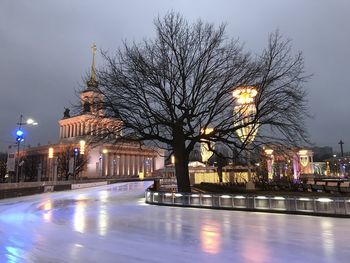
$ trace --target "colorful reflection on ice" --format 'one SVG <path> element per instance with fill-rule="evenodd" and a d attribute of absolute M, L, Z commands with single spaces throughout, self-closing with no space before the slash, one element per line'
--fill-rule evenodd
<path fill-rule="evenodd" d="M 217 222 L 213 221 L 207 221 L 201 226 L 200 235 L 201 248 L 203 251 L 207 253 L 214 254 L 220 253 L 221 249 L 221 245 L 222 241 L 221 236 L 221 227 Z"/>
<path fill-rule="evenodd" d="M 87 201 L 83 195 L 79 195 L 77 198 L 77 200 L 74 212 L 73 221 L 74 226 L 74 230 L 78 232 L 83 233 L 85 232 L 86 220 L 86 205 Z"/>
<path fill-rule="evenodd" d="M 52 202 L 49 198 L 49 200 L 46 200 L 42 206 L 43 213 L 42 215 L 44 220 L 48 222 L 51 222 L 52 214 Z"/>
<path fill-rule="evenodd" d="M 108 197 L 109 195 L 108 191 L 103 191 L 99 192 L 99 197 L 101 202 L 99 207 L 98 218 L 98 229 L 99 235 L 105 236 L 107 232 L 108 222 L 108 215 L 107 211 L 106 202 L 108 201 Z"/>
<path fill-rule="evenodd" d="M 5 246 L 6 254 L 7 263 L 15 263 L 20 262 L 21 257 L 20 256 L 21 253 L 20 253 L 19 249 L 9 246 Z"/>

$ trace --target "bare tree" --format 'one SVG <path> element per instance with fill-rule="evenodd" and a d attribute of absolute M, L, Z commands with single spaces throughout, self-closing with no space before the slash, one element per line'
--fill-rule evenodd
<path fill-rule="evenodd" d="M 77 153 L 74 152 L 74 147 L 70 146 L 68 146 L 64 148 L 60 150 L 60 151 L 57 155 L 58 176 L 62 179 L 68 180 L 69 175 L 70 171 L 70 162 L 74 162 L 73 168 L 72 175 L 77 175 L 85 169 L 88 162 L 89 161 L 88 156 L 87 150 L 85 150 L 85 154 L 84 155 Z"/>
<path fill-rule="evenodd" d="M 175 168 L 179 192 L 191 192 L 188 167 L 189 154 L 197 143 L 206 142 L 210 148 L 210 142 L 219 142 L 233 149 L 245 149 L 248 144 L 253 147 L 268 143 L 289 143 L 298 144 L 306 138 L 303 122 L 306 115 L 305 91 L 302 85 L 306 78 L 303 68 L 303 59 L 300 53 L 292 54 L 290 41 L 282 39 L 278 32 L 270 35 L 267 48 L 259 55 L 252 55 L 244 50 L 238 41 L 229 39 L 225 34 L 225 25 L 217 27 L 200 21 L 190 24 L 179 14 L 172 12 L 163 17 L 155 20 L 156 36 L 154 40 L 145 40 L 139 44 L 124 44 L 114 56 L 104 52 L 106 65 L 97 72 L 99 84 L 97 89 L 104 97 L 105 116 L 121 120 L 123 125 L 107 132 L 121 134 L 116 140 L 147 141 L 154 143 L 159 147 L 172 150 L 175 157 Z M 254 102 L 256 112 L 250 116 L 232 110 L 238 101 L 231 93 L 245 85 L 254 86 L 257 92 Z M 249 127 L 249 134 L 241 141 L 236 131 L 245 127 Z M 208 128 L 214 128 L 210 133 L 202 132 Z"/>

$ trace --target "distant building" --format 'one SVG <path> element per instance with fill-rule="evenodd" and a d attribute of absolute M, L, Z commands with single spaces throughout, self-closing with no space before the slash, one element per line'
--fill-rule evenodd
<path fill-rule="evenodd" d="M 268 179 L 272 179 L 276 177 L 289 177 L 294 179 L 298 179 L 302 175 L 310 174 L 314 174 L 313 157 L 313 151 L 309 149 L 295 149 L 291 150 L 278 148 L 265 148 L 264 151 L 265 157 L 267 164 L 267 175 Z"/>

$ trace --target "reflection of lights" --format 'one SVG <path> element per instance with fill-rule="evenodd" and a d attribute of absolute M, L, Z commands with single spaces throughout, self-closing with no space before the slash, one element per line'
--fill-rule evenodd
<path fill-rule="evenodd" d="M 267 231 L 263 230 L 258 231 L 257 233 L 257 229 L 253 228 L 246 232 L 244 237 L 242 251 L 243 262 L 249 262 L 258 263 L 271 262 L 273 258 L 273 256 L 269 254 L 271 253 L 269 252 L 273 250 L 271 246 L 266 246 L 267 242 L 262 242 L 268 238 L 266 235 Z"/>
<path fill-rule="evenodd" d="M 192 194 L 191 197 L 199 197 L 199 195 L 197 194 Z"/>
<path fill-rule="evenodd" d="M 165 196 L 170 197 L 168 196 L 172 196 L 172 194 L 170 193 L 165 193 Z"/>
<path fill-rule="evenodd" d="M 257 196 L 257 199 L 267 199 L 267 197 L 265 196 Z"/>
<path fill-rule="evenodd" d="M 146 203 L 145 204 L 145 199 L 143 198 L 141 198 L 137 201 L 138 205 L 147 206 L 149 205 Z"/>
<path fill-rule="evenodd" d="M 182 197 L 183 195 L 179 193 L 176 193 L 175 196 L 178 197 Z"/>
<path fill-rule="evenodd" d="M 310 201 L 312 199 L 308 198 L 300 198 L 297 200 L 304 201 Z"/>
<path fill-rule="evenodd" d="M 285 200 L 285 198 L 283 197 L 277 197 L 279 196 L 273 198 L 276 200 Z"/>
<path fill-rule="evenodd" d="M 322 229 L 321 233 L 322 237 L 321 239 L 323 243 L 323 248 L 327 256 L 334 256 L 334 241 L 333 226 L 332 222 L 327 220 L 328 219 L 323 219 L 325 220 L 321 221 L 321 229 Z"/>
<path fill-rule="evenodd" d="M 100 206 L 100 210 L 98 216 L 98 224 L 99 234 L 103 236 L 105 236 L 107 232 L 108 220 L 108 215 L 106 211 L 106 207 L 104 204 Z"/>
<path fill-rule="evenodd" d="M 227 195 L 222 195 L 219 197 L 223 198 L 228 199 L 226 198 L 231 198 L 231 196 Z"/>
<path fill-rule="evenodd" d="M 20 260 L 23 256 L 23 253 L 20 253 L 19 249 L 10 246 L 6 246 L 5 248 L 7 252 L 6 257 L 8 261 L 6 262 L 11 263 L 20 262 Z"/>
<path fill-rule="evenodd" d="M 106 202 L 108 199 L 108 191 L 104 190 L 105 191 L 100 191 L 99 194 L 100 199 L 102 202 Z"/>
<path fill-rule="evenodd" d="M 216 254 L 220 252 L 221 250 L 221 228 L 219 224 L 215 222 L 209 222 L 209 224 L 205 224 L 201 226 L 200 238 L 201 244 L 201 248 L 204 252 L 212 254 Z"/>
<path fill-rule="evenodd" d="M 73 221 L 74 225 L 74 229 L 79 232 L 84 233 L 85 229 L 85 210 L 86 204 L 84 200 L 79 200 L 79 198 L 75 208 Z"/>
<path fill-rule="evenodd" d="M 49 211 L 43 214 L 44 221 L 45 220 L 50 222 L 51 220 L 51 211 Z"/>
<path fill-rule="evenodd" d="M 207 198 L 211 197 L 211 195 L 207 195 L 205 194 L 203 195 L 202 196 L 202 197 Z"/>
<path fill-rule="evenodd" d="M 44 203 L 43 208 L 44 211 L 43 215 L 42 215 L 45 221 L 49 221 L 49 222 L 51 221 L 52 213 L 51 208 L 52 210 L 52 204 L 51 200 L 48 200 Z"/>
<path fill-rule="evenodd" d="M 234 198 L 240 199 L 244 199 L 246 197 L 239 195 L 238 196 L 234 196 Z"/>
<path fill-rule="evenodd" d="M 43 208 L 45 211 L 52 209 L 52 204 L 51 200 L 49 200 L 45 202 Z"/>

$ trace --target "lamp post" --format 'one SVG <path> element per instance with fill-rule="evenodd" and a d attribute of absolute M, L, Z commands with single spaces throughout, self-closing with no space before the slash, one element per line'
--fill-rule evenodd
<path fill-rule="evenodd" d="M 51 146 L 48 150 L 48 155 L 49 169 L 48 178 L 50 182 L 52 178 L 53 180 L 54 175 L 53 177 L 53 160 L 52 160 L 54 157 L 54 148 L 52 147 Z"/>
<path fill-rule="evenodd" d="M 19 180 L 19 174 L 20 158 L 19 154 L 20 150 L 20 143 L 24 141 L 24 133 L 22 129 L 22 126 L 27 125 L 37 125 L 38 123 L 31 119 L 32 118 L 27 119 L 24 123 L 23 116 L 21 113 L 18 124 L 17 122 L 18 128 L 16 132 L 17 153 L 16 170 L 16 182 L 20 181 Z"/>
<path fill-rule="evenodd" d="M 74 157 L 73 162 L 73 180 L 76 180 L 76 171 L 77 161 L 79 153 L 79 149 L 78 148 L 74 148 L 73 153 L 73 159 Z"/>
<path fill-rule="evenodd" d="M 256 112 L 256 107 L 254 101 L 257 94 L 256 87 L 252 86 L 241 86 L 243 87 L 238 87 L 234 90 L 232 95 L 236 100 L 237 104 L 234 108 L 234 112 L 237 117 L 238 121 L 234 125 L 239 127 L 236 131 L 237 134 L 242 143 L 248 145 L 253 142 L 257 133 L 258 127 L 258 123 L 254 123 L 254 120 Z M 255 187 L 252 178 L 250 160 L 250 153 L 247 149 L 247 158 L 248 174 L 248 178 L 247 189 L 254 189 Z"/>

